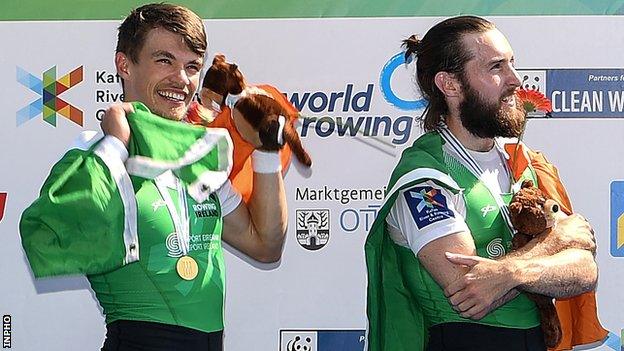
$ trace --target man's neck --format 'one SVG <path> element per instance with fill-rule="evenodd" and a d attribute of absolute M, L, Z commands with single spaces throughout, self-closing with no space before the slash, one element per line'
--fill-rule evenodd
<path fill-rule="evenodd" d="M 478 151 L 482 152 L 491 150 L 494 145 L 494 139 L 490 138 L 481 138 L 476 136 L 472 134 L 463 126 L 459 117 L 451 116 L 446 117 L 446 123 L 448 127 L 451 132 L 460 142 L 466 149 L 474 151 Z"/>

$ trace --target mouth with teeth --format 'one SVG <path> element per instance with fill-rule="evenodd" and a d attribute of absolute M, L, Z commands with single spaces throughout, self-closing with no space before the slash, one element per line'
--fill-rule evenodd
<path fill-rule="evenodd" d="M 186 94 L 185 93 L 175 92 L 163 90 L 159 90 L 160 91 L 157 91 L 158 95 L 169 101 L 176 103 L 184 102 L 186 98 Z"/>
<path fill-rule="evenodd" d="M 511 107 L 515 107 L 516 105 L 516 101 L 515 94 L 512 93 L 511 95 L 508 95 L 502 98 L 501 101 L 502 103 L 506 104 Z"/>

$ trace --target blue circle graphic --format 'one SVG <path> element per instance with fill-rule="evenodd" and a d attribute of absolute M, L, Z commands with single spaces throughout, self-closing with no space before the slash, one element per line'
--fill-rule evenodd
<path fill-rule="evenodd" d="M 402 52 L 392 57 L 383 67 L 380 74 L 380 86 L 382 94 L 387 102 L 402 110 L 416 110 L 424 108 L 428 105 L 426 99 L 414 100 L 404 100 L 400 98 L 392 91 L 391 84 L 391 77 L 395 70 L 400 66 L 405 63 L 404 53 Z"/>

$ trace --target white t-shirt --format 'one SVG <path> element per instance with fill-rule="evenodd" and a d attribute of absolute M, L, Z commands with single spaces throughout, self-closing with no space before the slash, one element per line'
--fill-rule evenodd
<path fill-rule="evenodd" d="M 409 248 L 416 254 L 428 243 L 440 237 L 470 230 L 465 222 L 466 208 L 463 193 L 456 194 L 431 181 L 426 181 L 400 192 L 386 219 L 389 234 L 395 243 Z M 491 184 L 488 188 L 494 189 L 501 194 L 510 192 L 510 174 L 505 161 L 507 154 L 496 144 L 492 149 L 486 152 L 468 151 L 484 172 L 481 179 L 486 185 Z M 457 156 L 454 150 L 445 143 L 442 149 L 465 165 L 461 158 Z M 431 208 L 435 213 L 422 216 L 425 207 Z"/>

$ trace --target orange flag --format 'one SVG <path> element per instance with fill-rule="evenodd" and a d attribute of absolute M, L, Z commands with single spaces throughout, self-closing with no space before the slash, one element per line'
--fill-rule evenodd
<path fill-rule="evenodd" d="M 591 291 L 574 297 L 556 300 L 556 308 L 562 329 L 562 341 L 553 350 L 571 350 L 574 346 L 587 344 L 603 340 L 609 333 L 601 325 L 598 319 L 595 291 Z M 572 206 L 567 193 L 560 180 L 556 167 L 549 163 L 542 154 L 531 150 L 523 144 L 506 144 L 505 149 L 509 156 L 508 163 L 514 175 L 514 179 L 518 179 L 523 170 L 528 166 L 529 162 L 537 174 L 539 188 L 549 197 L 557 201 L 564 212 L 568 214 L 572 214 Z"/>

